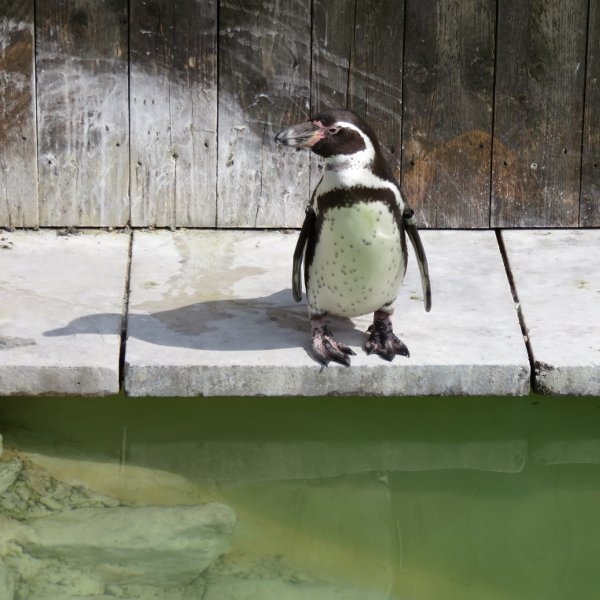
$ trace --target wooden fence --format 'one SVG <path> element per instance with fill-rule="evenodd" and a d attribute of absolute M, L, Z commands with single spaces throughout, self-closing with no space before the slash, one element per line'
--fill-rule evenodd
<path fill-rule="evenodd" d="M 0 0 L 0 226 L 85 226 L 298 227 L 311 189 L 319 175 L 317 163 L 306 153 L 274 146 L 273 135 L 281 128 L 328 106 L 350 107 L 365 115 L 380 135 L 407 198 L 425 227 L 583 227 L 600 226 L 600 0 Z"/>

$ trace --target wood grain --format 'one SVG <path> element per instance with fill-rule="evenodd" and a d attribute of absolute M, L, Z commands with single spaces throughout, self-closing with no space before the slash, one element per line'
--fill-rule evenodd
<path fill-rule="evenodd" d="M 578 225 L 585 55 L 588 0 L 499 0 L 497 64 L 495 106 L 492 200 L 492 227 L 557 227 Z"/>
<path fill-rule="evenodd" d="M 311 116 L 331 108 L 350 108 L 350 64 L 352 52 L 356 11 L 356 0 L 314 0 L 312 8 L 312 45 L 311 50 L 312 58 L 311 81 Z M 323 162 L 319 157 L 310 154 L 310 188 L 314 189 L 322 176 Z"/>
<path fill-rule="evenodd" d="M 308 196 L 308 153 L 295 151 L 276 145 L 272 140 L 279 129 L 308 118 L 309 109 L 310 29 L 310 0 L 295 0 L 289 3 L 281 3 L 275 0 L 223 0 L 220 5 L 219 88 L 218 225 L 224 227 L 297 227 L 301 225 Z"/>
<path fill-rule="evenodd" d="M 588 45 L 585 104 L 583 139 L 582 174 L 580 216 L 580 226 L 587 227 L 600 227 L 600 221 L 600 0 L 590 0 L 589 9 Z"/>
<path fill-rule="evenodd" d="M 78 225 L 83 226 L 123 226 L 129 221 L 128 178 L 128 83 L 127 0 L 57 0 L 53 2 L 38 2 L 36 10 L 38 129 L 39 150 L 38 163 L 40 182 L 40 224 L 52 226 Z"/>
<path fill-rule="evenodd" d="M 33 0 L 0 0 L 0 227 L 34 227 L 38 225 L 36 133 L 34 62 L 34 9 Z"/>
<path fill-rule="evenodd" d="M 131 64 L 130 68 L 131 120 L 131 184 L 132 224 L 140 226 L 182 226 L 189 227 L 214 226 L 216 218 L 217 118 L 217 0 L 131 0 Z"/>
<path fill-rule="evenodd" d="M 429 227 L 487 227 L 489 223 L 489 207 L 495 23 L 495 0 L 465 0 L 458 2 L 439 0 L 406 0 L 406 32 L 404 66 L 404 102 L 402 168 L 402 189 L 409 204 L 413 207 L 422 226 Z"/>
<path fill-rule="evenodd" d="M 312 63 L 311 86 L 311 106 L 313 114 L 332 108 L 348 108 L 348 100 L 350 80 L 350 63 L 354 36 L 355 14 L 355 0 L 314 0 L 312 16 Z"/>
<path fill-rule="evenodd" d="M 318 158 L 273 144 L 276 131 L 327 108 L 348 107 L 363 115 L 376 131 L 410 206 L 415 208 L 421 227 L 600 227 L 600 0 L 412 0 L 369 3 L 356 0 L 181 0 L 0 0 L 0 226 L 123 226 L 196 227 L 298 227 L 302 222 L 305 205 L 320 175 Z"/>
<path fill-rule="evenodd" d="M 387 160 L 393 168 L 398 181 L 401 175 L 403 49 L 404 25 L 404 3 L 384 2 L 374 3 L 356 2 L 348 87 L 349 87 L 349 107 L 365 118 L 375 131 Z"/>

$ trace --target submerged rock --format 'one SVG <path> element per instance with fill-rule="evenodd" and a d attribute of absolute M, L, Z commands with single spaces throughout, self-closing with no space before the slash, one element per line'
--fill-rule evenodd
<path fill-rule="evenodd" d="M 22 468 L 22 464 L 20 460 L 16 459 L 10 460 L 0 460 L 0 496 L 2 495 L 13 485 L 20 473 Z"/>
<path fill-rule="evenodd" d="M 387 592 L 333 584 L 286 581 L 282 580 L 246 579 L 226 579 L 217 581 L 209 585 L 203 600 L 332 600 L 336 599 L 343 600 L 386 600 L 390 597 Z"/>
<path fill-rule="evenodd" d="M 122 506 L 118 499 L 102 495 L 85 486 L 68 484 L 55 478 L 43 467 L 17 452 L 5 451 L 0 462 L 0 563 L 0 600 L 19 598 L 34 600 L 100 599 L 108 597 L 136 600 L 195 600 L 204 594 L 205 579 L 200 575 L 228 549 L 236 518 L 232 509 L 221 504 L 178 506 Z"/>
<path fill-rule="evenodd" d="M 115 506 L 119 504 L 118 500 L 97 493 L 80 485 L 70 485 L 55 478 L 44 468 L 34 463 L 27 457 L 11 451 L 5 451 L 0 462 L 0 513 L 22 521 L 33 517 L 87 506 L 96 507 Z"/>
<path fill-rule="evenodd" d="M 27 539 L 19 541 L 25 552 L 36 558 L 59 559 L 77 566 L 93 569 L 94 576 L 106 583 L 131 583 L 153 584 L 164 587 L 185 585 L 194 579 L 227 550 L 236 520 L 234 512 L 227 506 L 215 503 L 199 506 L 84 508 L 37 518 L 28 522 L 30 534 Z"/>
<path fill-rule="evenodd" d="M 12 600 L 14 596 L 15 590 L 15 582 L 14 577 L 12 573 L 7 566 L 0 561 L 0 599 L 5 600 Z"/>

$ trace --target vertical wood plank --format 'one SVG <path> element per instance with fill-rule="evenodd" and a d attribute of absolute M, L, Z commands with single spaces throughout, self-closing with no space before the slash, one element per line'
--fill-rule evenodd
<path fill-rule="evenodd" d="M 587 57 L 586 91 L 584 120 L 580 217 L 580 226 L 587 227 L 600 227 L 600 221 L 600 0 L 589 0 L 588 52 Z"/>
<path fill-rule="evenodd" d="M 498 227 L 527 227 L 576 226 L 578 222 L 585 52 L 588 0 L 499 0 L 498 19 L 498 34 L 492 190 L 492 225 Z"/>
<path fill-rule="evenodd" d="M 36 7 L 38 129 L 39 151 L 38 157 L 40 205 L 40 224 L 50 226 L 78 225 L 83 226 L 123 226 L 129 219 L 128 181 L 128 49 L 127 0 L 57 0 L 50 2 L 37 0 Z"/>
<path fill-rule="evenodd" d="M 132 224 L 140 226 L 215 226 L 216 211 L 217 121 L 217 0 L 131 0 L 131 65 L 130 69 L 131 119 L 131 180 Z"/>
<path fill-rule="evenodd" d="M 335 108 L 350 108 L 350 64 L 352 53 L 356 12 L 356 0 L 313 0 L 312 15 L 311 115 L 315 115 L 322 111 Z M 310 186 L 313 190 L 322 176 L 323 165 L 322 159 L 310 153 Z"/>
<path fill-rule="evenodd" d="M 455 227 L 476 228 L 489 226 L 489 205 L 495 25 L 496 0 L 463 0 L 459 2 L 442 0 L 406 0 L 406 33 L 404 67 L 404 105 L 403 128 L 402 187 L 407 201 L 415 210 L 422 225 L 426 227 Z"/>
<path fill-rule="evenodd" d="M 313 114 L 332 108 L 348 108 L 348 100 L 350 80 L 350 63 L 354 36 L 355 14 L 356 0 L 314 0 L 312 18 L 312 66 L 311 89 L 311 105 Z"/>
<path fill-rule="evenodd" d="M 294 152 L 274 144 L 273 137 L 281 127 L 306 119 L 309 111 L 310 29 L 310 0 L 281 3 L 276 0 L 222 0 L 220 7 L 219 71 L 218 178 L 218 225 L 225 227 L 297 227 L 301 224 L 308 196 L 308 171 L 309 157 L 307 152 Z"/>
<path fill-rule="evenodd" d="M 36 134 L 34 52 L 34 0 L 0 0 L 0 227 L 33 227 L 38 225 Z"/>
<path fill-rule="evenodd" d="M 373 128 L 381 142 L 383 151 L 399 179 L 400 175 L 402 100 L 402 71 L 404 12 L 403 3 L 383 2 L 370 4 L 353 0 L 335 0 L 331 1 L 315 0 L 313 8 L 313 42 L 312 99 L 313 113 L 332 108 L 350 108 L 366 119 Z M 320 175 L 322 166 L 317 158 L 311 166 L 311 184 L 313 188 Z"/>
<path fill-rule="evenodd" d="M 382 148 L 399 181 L 401 173 L 403 40 L 404 34 L 404 3 L 394 2 L 367 3 L 356 1 L 354 30 L 349 78 L 349 107 L 366 118 L 378 136 Z"/>

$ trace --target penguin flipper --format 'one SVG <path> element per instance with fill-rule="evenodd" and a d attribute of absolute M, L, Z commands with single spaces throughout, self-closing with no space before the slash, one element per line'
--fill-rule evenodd
<path fill-rule="evenodd" d="M 302 226 L 293 256 L 292 290 L 295 302 L 300 302 L 302 298 L 301 269 L 306 245 L 309 239 L 313 234 L 316 221 L 316 215 L 312 208 L 307 207 L 306 212 L 305 219 Z"/>
<path fill-rule="evenodd" d="M 420 272 L 424 299 L 425 308 L 426 312 L 430 312 L 432 303 L 431 287 L 427 260 L 425 252 L 416 223 L 413 210 L 409 208 L 405 208 L 403 212 L 403 221 L 409 238 L 415 251 L 416 256 Z"/>

